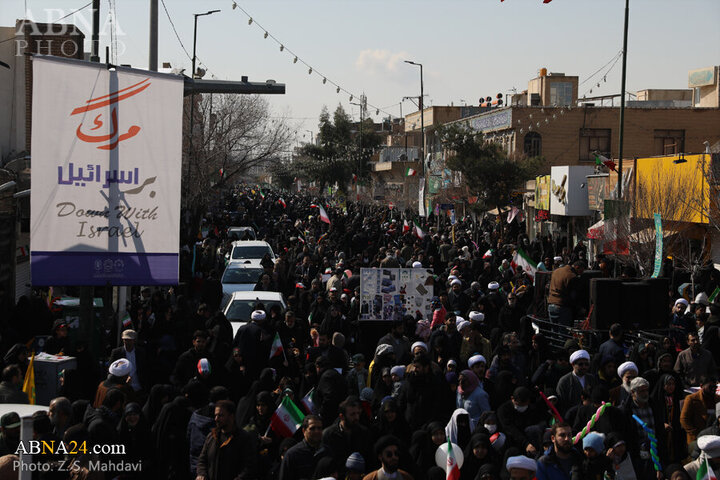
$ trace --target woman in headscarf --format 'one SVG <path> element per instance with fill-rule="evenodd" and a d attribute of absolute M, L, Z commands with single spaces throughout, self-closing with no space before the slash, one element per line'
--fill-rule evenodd
<path fill-rule="evenodd" d="M 392 380 L 391 369 L 387 367 L 380 369 L 380 377 L 373 389 L 373 392 L 371 406 L 373 414 L 379 411 L 381 404 L 386 397 L 391 397 L 394 385 Z"/>
<path fill-rule="evenodd" d="M 120 444 L 124 445 L 125 449 L 125 454 L 124 459 L 135 464 L 142 462 L 142 473 L 138 472 L 128 477 L 128 479 L 145 478 L 152 470 L 153 452 L 151 431 L 150 426 L 143 415 L 139 403 L 128 403 L 124 410 L 123 416 L 117 428 L 119 434 L 118 439 Z"/>
<path fill-rule="evenodd" d="M 463 449 L 468 445 L 473 429 L 472 423 L 468 412 L 462 408 L 458 408 L 453 413 L 451 418 L 445 428 L 446 437 L 453 443 L 457 444 Z"/>
<path fill-rule="evenodd" d="M 266 368 L 261 371 L 259 379 L 252 384 L 248 392 L 239 402 L 236 411 L 236 423 L 241 428 L 245 426 L 255 410 L 257 396 L 260 392 L 265 391 L 271 392 L 275 390 L 277 386 L 277 376 L 275 370 L 271 368 Z"/>
<path fill-rule="evenodd" d="M 471 425 L 474 428 L 483 412 L 490 410 L 489 396 L 480 385 L 480 381 L 476 375 L 472 370 L 463 370 L 460 374 L 456 397 L 456 407 L 465 409 L 468 413 L 472 422 Z"/>
<path fill-rule="evenodd" d="M 270 427 L 271 419 L 276 407 L 272 394 L 268 391 L 262 391 L 256 395 L 255 411 L 248 422 L 243 429 L 252 436 L 257 449 L 256 455 L 259 471 L 268 471 L 271 467 L 272 461 L 275 457 L 281 439 L 277 437 Z"/>
<path fill-rule="evenodd" d="M 498 466 L 495 453 L 491 448 L 490 437 L 485 433 L 475 433 L 472 436 L 468 445 L 464 451 L 464 463 L 461 469 L 460 480 L 474 480 L 482 467 L 496 474 L 498 470 Z"/>
<path fill-rule="evenodd" d="M 396 402 L 394 398 L 388 398 L 382 402 L 380 410 L 372 428 L 374 436 L 376 439 L 386 435 L 394 435 L 406 444 L 409 444 L 411 431 L 404 417 L 400 412 Z"/>
<path fill-rule="evenodd" d="M 656 425 L 656 429 L 657 435 L 665 435 L 663 442 L 666 446 L 668 458 L 667 463 L 683 462 L 687 455 L 687 446 L 684 431 L 680 423 L 680 414 L 681 412 L 680 401 L 682 397 L 681 390 L 681 385 L 674 376 L 667 374 L 662 374 L 659 379 L 655 389 L 652 394 L 650 403 L 657 418 L 662 419 L 663 425 Z"/>
<path fill-rule="evenodd" d="M 172 399 L 172 386 L 168 384 L 157 384 L 152 386 L 150 393 L 142 409 L 144 419 L 151 425 L 155 422 L 164 404 Z"/>
<path fill-rule="evenodd" d="M 226 385 L 228 386 L 231 400 L 237 403 L 248 391 L 251 385 L 251 379 L 247 372 L 242 354 L 239 347 L 234 347 L 232 352 L 225 365 L 226 374 L 227 381 Z"/>
<path fill-rule="evenodd" d="M 549 345 L 545 336 L 541 334 L 536 334 L 532 336 L 531 343 L 531 350 L 529 356 L 529 372 L 535 372 L 539 366 L 546 362 L 550 357 L 551 352 Z"/>

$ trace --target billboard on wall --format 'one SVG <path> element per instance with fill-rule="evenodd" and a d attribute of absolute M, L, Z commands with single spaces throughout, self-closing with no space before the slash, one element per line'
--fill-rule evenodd
<path fill-rule="evenodd" d="M 554 166 L 551 168 L 550 201 L 550 210 L 552 215 L 571 216 L 586 216 L 592 213 L 588 207 L 588 198 L 586 189 L 587 175 L 591 175 L 594 171 L 594 167 L 588 166 Z"/>
<path fill-rule="evenodd" d="M 178 280 L 183 81 L 181 77 L 118 67 L 112 71 L 106 65 L 51 57 L 34 56 L 33 61 L 31 212 L 31 264 L 33 285 L 139 285 L 176 284 Z"/>
<path fill-rule="evenodd" d="M 535 210 L 550 210 L 550 191 L 551 177 L 552 176 L 548 175 L 536 177 L 535 202 Z"/>
<path fill-rule="evenodd" d="M 421 317 L 432 321 L 432 311 L 431 302 L 433 294 L 433 276 L 424 268 L 362 268 L 360 273 L 361 277 L 360 287 L 361 291 L 360 320 L 369 321 L 388 321 L 401 320 L 403 315 L 409 314 L 416 318 Z"/>

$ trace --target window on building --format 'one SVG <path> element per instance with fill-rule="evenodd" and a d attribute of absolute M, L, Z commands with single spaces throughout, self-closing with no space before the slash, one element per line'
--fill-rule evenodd
<path fill-rule="evenodd" d="M 594 161 L 595 158 L 594 153 L 596 152 L 608 158 L 611 158 L 611 129 L 589 129 L 580 129 L 579 146 L 579 157 L 580 161 Z"/>
<path fill-rule="evenodd" d="M 542 139 L 540 134 L 536 132 L 528 132 L 524 138 L 524 153 L 530 157 L 534 157 L 542 155 Z"/>
<path fill-rule="evenodd" d="M 570 82 L 553 82 L 550 86 L 550 104 L 557 106 L 566 106 L 572 104 L 573 84 Z"/>
<path fill-rule="evenodd" d="M 684 151 L 684 138 L 685 134 L 684 130 L 654 130 L 654 147 L 655 155 L 673 155 Z"/>

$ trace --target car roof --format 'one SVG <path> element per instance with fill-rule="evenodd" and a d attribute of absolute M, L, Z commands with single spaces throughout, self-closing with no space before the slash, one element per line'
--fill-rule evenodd
<path fill-rule="evenodd" d="M 265 241 L 257 240 L 247 240 L 243 241 L 234 241 L 232 244 L 233 247 L 238 246 L 246 247 L 257 246 L 267 246 L 271 248 L 269 243 Z"/>
<path fill-rule="evenodd" d="M 238 300 L 246 300 L 277 301 L 283 301 L 282 294 L 278 292 L 260 291 L 237 291 L 232 293 L 231 301 Z"/>
<path fill-rule="evenodd" d="M 254 231 L 254 228 L 250 226 L 231 226 L 227 228 L 228 232 L 230 230 L 250 230 Z"/>

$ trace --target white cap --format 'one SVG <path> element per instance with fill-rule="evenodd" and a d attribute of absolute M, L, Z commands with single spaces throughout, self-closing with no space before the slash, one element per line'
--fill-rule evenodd
<path fill-rule="evenodd" d="M 448 281 L 456 280 L 457 278 L 457 276 L 453 275 L 449 275 L 448 277 Z"/>
<path fill-rule="evenodd" d="M 422 263 L 418 261 L 416 261 L 412 263 L 412 268 L 422 268 Z"/>
<path fill-rule="evenodd" d="M 114 376 L 121 377 L 129 375 L 132 369 L 132 363 L 128 360 L 124 358 L 121 358 L 112 363 L 109 367 L 109 373 Z"/>
<path fill-rule="evenodd" d="M 557 262 L 560 262 L 564 259 L 560 256 L 556 256 L 552 259 Z"/>
<path fill-rule="evenodd" d="M 251 320 L 254 321 L 261 321 L 265 319 L 266 315 L 264 311 L 260 310 L 256 310 L 252 312 L 251 316 Z"/>
<path fill-rule="evenodd" d="M 483 322 L 485 317 L 485 316 L 482 312 L 474 311 L 470 311 L 469 316 L 470 320 L 474 322 Z"/>
<path fill-rule="evenodd" d="M 499 289 L 499 283 L 495 281 L 493 281 L 488 284 L 488 289 L 491 290 L 495 290 Z"/>
<path fill-rule="evenodd" d="M 456 278 L 451 281 L 451 286 L 458 285 L 462 285 L 462 281 Z"/>
<path fill-rule="evenodd" d="M 420 347 L 424 349 L 426 353 L 428 352 L 428 348 L 427 344 L 421 341 L 417 341 L 413 343 L 411 347 L 411 352 L 413 352 L 414 351 L 416 347 Z"/>
<path fill-rule="evenodd" d="M 523 455 L 518 456 L 508 457 L 506 464 L 506 467 L 508 471 L 511 469 L 516 468 L 534 472 L 537 470 L 537 466 L 536 461 L 529 458 Z"/>
<path fill-rule="evenodd" d="M 471 325 L 468 321 L 461 318 L 462 317 L 457 317 L 456 320 L 456 329 L 459 331 L 463 330 L 462 329 Z"/>
<path fill-rule="evenodd" d="M 711 458 L 720 458 L 720 436 L 714 435 L 703 435 L 697 439 L 697 446 L 707 455 Z"/>
<path fill-rule="evenodd" d="M 679 298 L 675 301 L 674 305 L 676 306 L 679 304 L 683 304 L 684 306 L 688 306 L 689 304 L 689 302 L 684 298 Z"/>
<path fill-rule="evenodd" d="M 589 361 L 590 360 L 590 356 L 588 352 L 584 350 L 577 350 L 571 354 L 569 361 L 572 364 L 579 360 L 584 359 Z"/>
<path fill-rule="evenodd" d="M 471 368 L 476 364 L 481 362 L 487 364 L 487 362 L 484 356 L 479 354 L 472 356 L 468 359 L 468 367 Z"/>
<path fill-rule="evenodd" d="M 631 361 L 627 361 L 620 365 L 617 369 L 617 373 L 620 378 L 628 371 L 634 371 L 636 375 L 639 373 L 637 367 L 635 363 Z"/>

